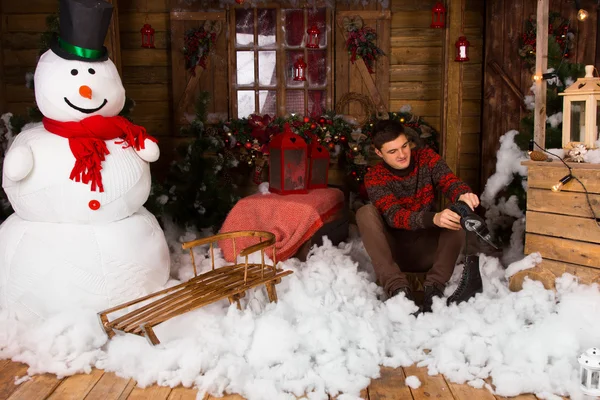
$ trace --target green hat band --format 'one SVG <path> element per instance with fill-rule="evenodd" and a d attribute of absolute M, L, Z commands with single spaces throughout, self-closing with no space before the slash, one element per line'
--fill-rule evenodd
<path fill-rule="evenodd" d="M 103 50 L 88 49 L 81 47 L 73 45 L 65 41 L 58 37 L 58 43 L 61 48 L 70 53 L 77 56 L 88 59 L 97 59 L 102 57 L 104 52 Z"/>

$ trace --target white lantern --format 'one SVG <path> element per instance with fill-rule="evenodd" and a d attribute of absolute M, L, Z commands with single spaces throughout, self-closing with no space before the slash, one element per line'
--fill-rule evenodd
<path fill-rule="evenodd" d="M 563 101 L 563 121 L 562 142 L 563 148 L 571 147 L 572 145 L 583 144 L 588 148 L 595 148 L 598 137 L 600 118 L 600 77 L 593 77 L 594 65 L 589 65 L 585 67 L 586 74 L 584 78 L 580 78 L 559 95 L 564 96 Z"/>
<path fill-rule="evenodd" d="M 580 386 L 582 391 L 586 394 L 592 396 L 600 396 L 600 349 L 595 347 L 589 349 L 584 353 L 579 356 L 578 361 L 580 365 Z"/>

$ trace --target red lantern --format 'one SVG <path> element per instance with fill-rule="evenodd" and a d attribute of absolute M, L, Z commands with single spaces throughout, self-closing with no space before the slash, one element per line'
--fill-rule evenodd
<path fill-rule="evenodd" d="M 309 48 L 319 48 L 320 38 L 319 36 L 321 32 L 320 31 L 317 27 L 317 26 L 314 25 L 307 30 L 308 37 L 306 47 Z"/>
<path fill-rule="evenodd" d="M 469 60 L 468 53 L 468 49 L 470 45 L 470 43 L 465 36 L 460 36 L 455 45 L 456 49 L 456 56 L 455 61 L 460 62 L 470 61 Z"/>
<path fill-rule="evenodd" d="M 319 144 L 315 135 L 312 135 L 312 141 L 309 148 L 309 174 L 308 189 L 325 188 L 328 186 L 328 172 L 330 157 L 329 151 Z"/>
<path fill-rule="evenodd" d="M 442 2 L 437 2 L 434 6 L 432 10 L 432 22 L 430 26 L 430 28 L 444 28 L 445 26 L 445 16 L 446 10 Z"/>
<path fill-rule="evenodd" d="M 143 28 L 140 30 L 142 38 L 142 43 L 141 47 L 146 48 L 155 48 L 154 41 L 154 37 L 155 31 L 151 26 L 150 24 L 144 24 Z"/>
<path fill-rule="evenodd" d="M 306 72 L 307 64 L 304 62 L 303 57 L 299 57 L 297 61 L 294 64 L 294 76 L 293 80 L 296 81 L 306 81 L 305 70 Z"/>
<path fill-rule="evenodd" d="M 274 136 L 269 144 L 269 191 L 275 193 L 283 194 L 300 193 L 307 193 L 307 145 L 302 137 L 292 132 L 289 124 L 285 123 L 283 132 Z"/>

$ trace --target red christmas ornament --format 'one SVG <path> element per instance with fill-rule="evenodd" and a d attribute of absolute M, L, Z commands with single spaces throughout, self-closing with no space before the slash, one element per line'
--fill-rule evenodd
<path fill-rule="evenodd" d="M 312 123 L 310 126 L 311 129 L 315 129 L 316 128 L 316 124 Z"/>
<path fill-rule="evenodd" d="M 305 70 L 306 72 L 307 64 L 304 62 L 303 57 L 299 57 L 297 61 L 294 64 L 294 76 L 293 80 L 296 81 L 306 81 Z"/>
<path fill-rule="evenodd" d="M 444 28 L 445 26 L 445 16 L 446 10 L 442 2 L 437 2 L 434 6 L 432 10 L 432 22 L 430 26 L 430 28 Z"/>
<path fill-rule="evenodd" d="M 244 146 L 245 146 L 246 149 L 250 149 L 252 148 L 252 144 L 250 142 L 246 142 Z"/>
<path fill-rule="evenodd" d="M 310 118 L 308 117 L 304 117 L 303 120 L 304 123 L 308 123 L 310 120 Z"/>
<path fill-rule="evenodd" d="M 155 31 L 151 26 L 150 24 L 144 24 L 141 30 L 140 30 L 142 41 L 141 47 L 146 48 L 155 48 L 154 41 L 154 37 Z"/>
<path fill-rule="evenodd" d="M 320 118 L 319 120 L 319 124 L 321 124 L 321 125 L 325 124 L 325 120 L 324 118 Z"/>
<path fill-rule="evenodd" d="M 348 139 L 344 136 L 341 136 L 340 139 L 340 141 L 345 143 L 347 140 Z"/>
<path fill-rule="evenodd" d="M 244 3 L 244 0 L 235 0 L 237 4 L 241 4 L 240 5 Z"/>
<path fill-rule="evenodd" d="M 456 56 L 455 61 L 460 62 L 464 62 L 469 61 L 468 53 L 468 49 L 470 45 L 470 43 L 465 36 L 460 36 L 455 45 L 456 49 Z"/>
<path fill-rule="evenodd" d="M 321 32 L 320 31 L 317 27 L 317 26 L 313 25 L 307 30 L 308 38 L 306 46 L 308 48 L 319 48 L 320 38 L 319 36 Z"/>

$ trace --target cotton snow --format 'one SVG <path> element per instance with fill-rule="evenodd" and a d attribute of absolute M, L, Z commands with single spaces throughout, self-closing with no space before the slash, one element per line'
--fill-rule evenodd
<path fill-rule="evenodd" d="M 421 385 L 421 383 L 417 376 L 411 375 L 413 376 L 408 376 L 405 381 L 406 385 L 413 389 L 416 389 L 420 387 Z"/>

